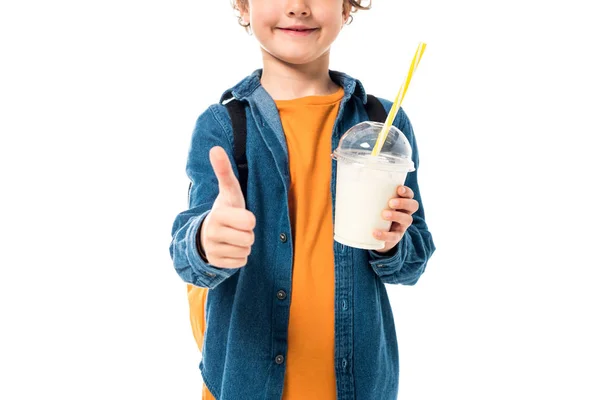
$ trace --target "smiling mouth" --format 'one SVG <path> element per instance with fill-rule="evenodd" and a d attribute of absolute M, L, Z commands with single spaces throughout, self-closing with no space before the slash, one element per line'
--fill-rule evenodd
<path fill-rule="evenodd" d="M 280 31 L 289 37 L 301 38 L 306 37 L 312 36 L 313 32 L 317 31 L 317 28 L 310 29 L 304 28 L 278 28 Z"/>
<path fill-rule="evenodd" d="M 306 33 L 311 32 L 317 30 L 317 28 L 313 28 L 309 29 L 309 28 L 304 29 L 284 28 L 277 28 L 283 31 L 291 32 L 295 32 Z"/>

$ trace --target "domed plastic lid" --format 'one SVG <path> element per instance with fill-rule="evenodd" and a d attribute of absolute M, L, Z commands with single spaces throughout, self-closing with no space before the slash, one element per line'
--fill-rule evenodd
<path fill-rule="evenodd" d="M 338 147 L 331 156 L 336 160 L 363 164 L 368 163 L 370 167 L 377 169 L 393 171 L 401 170 L 414 171 L 414 164 L 412 160 L 412 149 L 405 135 L 395 126 L 391 126 L 381 151 L 377 157 L 370 157 L 380 132 L 383 127 L 383 123 L 368 121 L 364 121 L 354 126 L 345 133 L 340 140 Z"/>

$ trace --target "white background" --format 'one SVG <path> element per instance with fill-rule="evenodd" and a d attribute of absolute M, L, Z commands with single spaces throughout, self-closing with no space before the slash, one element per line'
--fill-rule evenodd
<path fill-rule="evenodd" d="M 224 91 L 261 65 L 257 42 L 240 28 L 227 1 L 103 1 L 12 1 L 0 5 L 0 169 L 2 191 L 0 213 L 0 399 L 169 399 L 200 398 L 199 355 L 189 327 L 185 286 L 174 271 L 168 252 L 171 226 L 176 214 L 186 208 L 188 182 L 185 172 L 187 149 L 196 117 Z M 419 41 L 429 44 L 403 104 L 416 130 L 421 158 L 420 183 L 428 222 L 438 249 L 416 287 L 387 286 L 395 313 L 401 358 L 400 399 L 600 399 L 598 232 L 597 144 L 600 83 L 597 38 L 600 32 L 591 1 L 376 0 L 371 11 L 358 13 L 353 24 L 343 30 L 332 50 L 332 67 L 361 79 L 369 93 L 393 99 Z"/>

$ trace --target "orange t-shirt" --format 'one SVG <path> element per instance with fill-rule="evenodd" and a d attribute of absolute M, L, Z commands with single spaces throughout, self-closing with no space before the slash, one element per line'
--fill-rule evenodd
<path fill-rule="evenodd" d="M 294 246 L 291 303 L 283 400 L 315 399 L 326 400 L 336 398 L 336 389 L 334 359 L 335 353 L 335 282 L 333 248 L 333 219 L 331 193 L 331 134 L 345 90 L 339 88 L 334 94 L 323 96 L 310 96 L 292 100 L 276 101 L 287 142 L 290 168 L 290 181 L 289 204 Z"/>
<path fill-rule="evenodd" d="M 336 399 L 336 383 L 334 363 L 335 348 L 334 281 L 334 252 L 331 187 L 331 136 L 334 124 L 344 92 L 341 87 L 334 94 L 323 96 L 312 96 L 286 101 L 276 101 L 286 138 L 289 157 L 290 179 L 289 205 L 293 236 L 294 253 L 288 343 L 283 399 L 290 400 L 318 399 L 323 400 Z"/>
<path fill-rule="evenodd" d="M 310 96 L 292 100 L 276 101 L 287 143 L 289 159 L 290 177 L 289 206 L 293 237 L 294 252 L 287 356 L 283 396 L 283 400 L 303 400 L 307 399 L 336 400 L 336 381 L 334 364 L 335 348 L 335 319 L 334 306 L 335 286 L 333 240 L 333 222 L 331 190 L 331 135 L 344 91 L 340 87 L 334 94 L 323 96 Z M 215 400 L 204 385 L 202 400 Z M 195 339 L 202 339 L 205 321 L 195 321 L 202 332 Z"/>

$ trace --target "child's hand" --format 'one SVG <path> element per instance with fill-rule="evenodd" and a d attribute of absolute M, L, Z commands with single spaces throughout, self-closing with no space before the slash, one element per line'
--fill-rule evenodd
<path fill-rule="evenodd" d="M 380 230 L 375 230 L 373 234 L 376 239 L 385 241 L 385 248 L 376 251 L 383 253 L 387 252 L 399 243 L 405 232 L 412 223 L 413 219 L 412 214 L 418 210 L 419 206 L 418 202 L 413 199 L 414 195 L 413 191 L 408 186 L 399 186 L 397 191 L 399 197 L 391 199 L 388 205 L 392 210 L 385 210 L 381 213 L 384 220 L 393 221 L 389 232 L 384 232 Z"/>
<path fill-rule="evenodd" d="M 219 193 L 211 210 L 202 224 L 200 236 L 201 247 L 200 252 L 204 252 L 206 260 L 212 265 L 223 268 L 238 268 L 246 265 L 254 239 L 253 230 L 256 224 L 255 215 L 246 209 L 244 197 L 225 151 L 219 147 L 213 147 L 210 152 L 210 161 L 219 184 Z"/>

